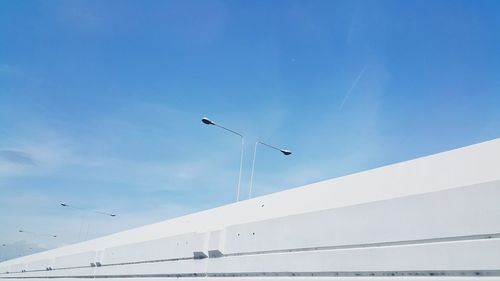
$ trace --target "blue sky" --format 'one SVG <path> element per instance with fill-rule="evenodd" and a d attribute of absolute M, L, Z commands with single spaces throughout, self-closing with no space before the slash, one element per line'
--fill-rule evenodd
<path fill-rule="evenodd" d="M 0 243 L 7 243 L 10 256 L 29 252 L 29 248 L 49 248 L 81 240 L 88 221 L 89 238 L 229 203 L 234 201 L 239 167 L 239 138 L 222 130 L 204 125 L 199 120 L 206 116 L 245 135 L 242 193 L 247 195 L 254 141 L 259 140 L 292 150 L 294 155 L 288 157 L 259 146 L 254 183 L 254 195 L 261 195 L 500 137 L 500 2 L 494 1 L 5 1 L 0 2 L 0 203 Z M 42 234 L 57 233 L 57 240 L 41 235 L 16 233 L 19 228 Z M 77 205 L 89 211 L 61 208 L 59 202 Z M 114 212 L 119 216 L 111 218 L 95 214 L 91 210 Z"/>

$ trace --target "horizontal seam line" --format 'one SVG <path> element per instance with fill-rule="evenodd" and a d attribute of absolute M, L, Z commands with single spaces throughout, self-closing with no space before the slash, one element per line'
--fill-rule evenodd
<path fill-rule="evenodd" d="M 167 277 L 243 277 L 263 276 L 263 277 L 286 276 L 286 277 L 295 276 L 299 277 L 306 276 L 500 276 L 500 269 L 498 270 L 457 270 L 407 271 L 329 271 L 307 272 L 263 272 L 221 273 L 201 273 L 157 274 L 140 274 L 118 275 L 92 275 L 70 276 L 60 276 L 16 277 L 0 277 L 2 279 L 27 279 L 42 278 L 49 279 L 72 278 L 144 278 Z"/>
<path fill-rule="evenodd" d="M 414 240 L 407 240 L 388 242 L 357 244 L 334 246 L 325 246 L 301 248 L 289 249 L 269 250 L 265 251 L 245 252 L 222 254 L 222 256 L 213 258 L 233 257 L 237 256 L 256 255 L 266 254 L 285 253 L 300 252 L 321 251 L 343 249 L 357 249 L 362 248 L 385 247 L 404 245 L 429 244 L 443 242 L 453 242 L 475 240 L 482 240 L 500 238 L 500 233 L 493 233 L 491 234 L 484 234 L 461 236 L 446 237 Z M 183 257 L 185 258 L 162 259 L 158 260 L 140 261 L 122 263 L 102 264 L 101 267 L 105 267 L 125 265 L 129 265 L 151 263 L 168 262 L 186 260 L 198 260 L 193 257 Z M 76 266 L 78 267 L 54 268 L 50 271 L 73 269 L 94 268 L 90 266 Z M 43 269 L 41 270 L 35 270 L 23 272 L 17 271 L 8 273 L 23 273 L 39 271 L 44 271 Z"/>

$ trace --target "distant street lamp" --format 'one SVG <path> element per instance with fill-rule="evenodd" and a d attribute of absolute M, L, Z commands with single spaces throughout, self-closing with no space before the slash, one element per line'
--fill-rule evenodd
<path fill-rule="evenodd" d="M 22 233 L 28 235 L 34 236 L 38 238 L 32 240 L 37 241 L 34 243 L 39 243 L 40 241 L 40 237 L 45 237 L 56 238 L 59 236 L 54 234 L 49 234 L 39 233 L 31 231 L 23 230 L 18 230 L 18 233 Z M 35 252 L 33 247 L 27 247 L 29 248 L 25 248 L 21 253 L 20 251 L 19 256 L 27 255 L 27 254 Z"/>
<path fill-rule="evenodd" d="M 208 125 L 212 125 L 220 128 L 230 132 L 237 135 L 241 138 L 241 144 L 240 161 L 239 174 L 237 190 L 237 196 L 236 201 L 239 201 L 240 197 L 240 193 L 241 181 L 242 173 L 243 157 L 244 139 L 243 135 L 233 130 L 227 128 L 216 123 L 212 121 L 206 117 L 205 117 L 201 120 L 204 124 Z"/>
<path fill-rule="evenodd" d="M 33 235 L 38 236 L 44 236 L 56 238 L 58 237 L 57 235 L 49 234 L 43 234 L 30 231 L 22 230 L 18 230 L 19 233 L 24 233 Z"/>
<path fill-rule="evenodd" d="M 249 195 L 249 199 L 250 199 L 252 195 L 253 181 L 254 172 L 255 164 L 257 149 L 258 144 L 261 144 L 273 149 L 279 151 L 286 156 L 290 155 L 293 153 L 289 150 L 285 149 L 281 149 L 271 145 L 258 141 L 255 144 L 254 148 L 254 152 L 252 166 L 250 182 Z"/>
<path fill-rule="evenodd" d="M 118 216 L 114 213 L 110 213 L 96 210 L 92 210 L 72 205 L 62 202 L 61 201 L 60 206 L 73 209 L 79 210 L 85 212 L 90 212 L 111 217 L 115 217 Z M 86 221 L 85 219 L 86 217 L 85 215 L 83 215 L 81 224 L 78 236 L 78 240 L 80 240 L 80 237 L 84 235 L 82 235 L 84 225 Z M 87 239 L 90 227 L 90 222 L 87 217 L 87 223 L 87 228 L 84 239 Z"/>
<path fill-rule="evenodd" d="M 86 211 L 87 209 L 70 205 L 65 203 L 60 203 L 61 206 L 70 208 L 79 210 Z M 104 212 L 102 211 L 91 211 L 98 214 L 107 215 L 105 216 L 115 217 L 116 215 L 116 214 Z"/>

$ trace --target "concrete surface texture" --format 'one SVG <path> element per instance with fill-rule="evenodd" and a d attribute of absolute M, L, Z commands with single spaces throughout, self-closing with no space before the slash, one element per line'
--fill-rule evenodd
<path fill-rule="evenodd" d="M 173 278 L 187 280 L 206 278 L 213 280 L 251 279 L 280 280 L 344 280 L 397 280 L 457 280 L 478 280 L 500 280 L 500 138 L 486 142 L 309 185 L 244 201 L 36 254 L 0 263 L 0 278 L 42 280 L 53 279 L 64 280 L 112 278 L 138 280 L 163 280 Z"/>

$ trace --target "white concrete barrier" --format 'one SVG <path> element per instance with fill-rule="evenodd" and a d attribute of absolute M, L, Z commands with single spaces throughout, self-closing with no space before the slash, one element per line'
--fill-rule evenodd
<path fill-rule="evenodd" d="M 248 279 L 285 280 L 310 280 L 320 278 L 324 280 L 362 280 L 377 279 L 406 280 L 431 278 L 446 280 L 450 278 L 496 280 L 500 279 L 500 138 L 488 142 L 393 165 L 241 202 L 80 243 L 0 263 L 0 279 L 60 280 L 105 279 L 156 280 L 175 279 L 192 280 L 203 278 L 214 280 Z"/>

